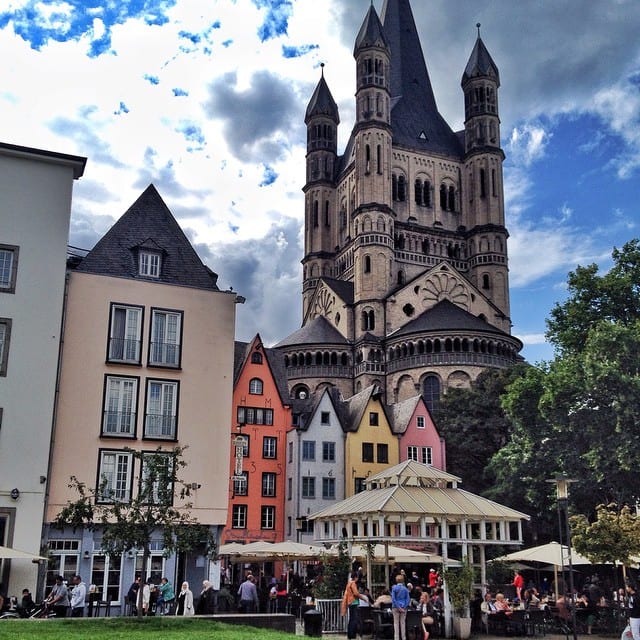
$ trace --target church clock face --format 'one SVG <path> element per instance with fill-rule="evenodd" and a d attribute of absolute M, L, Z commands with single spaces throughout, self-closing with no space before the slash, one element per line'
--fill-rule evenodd
<path fill-rule="evenodd" d="M 427 279 L 421 289 L 422 299 L 422 304 L 425 309 L 433 306 L 437 303 L 443 300 L 448 300 L 466 310 L 468 310 L 470 297 L 467 287 L 456 277 L 449 273 L 441 272 L 432 275 Z"/>

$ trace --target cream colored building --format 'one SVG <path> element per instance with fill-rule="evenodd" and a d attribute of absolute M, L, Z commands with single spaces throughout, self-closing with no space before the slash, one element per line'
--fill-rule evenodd
<path fill-rule="evenodd" d="M 500 85 L 499 71 L 479 34 L 461 76 L 460 106 L 464 109 L 464 130 L 455 133 L 439 114 L 409 0 L 385 0 L 380 17 L 371 3 L 354 46 L 356 119 L 344 153 L 337 153 L 339 112 L 323 73 L 307 107 L 307 167 L 305 192 L 305 251 L 303 261 L 303 327 L 277 345 L 285 358 L 292 395 L 305 396 L 327 385 L 337 386 L 346 398 L 375 383 L 383 389 L 386 402 L 392 404 L 422 394 L 432 410 L 446 387 L 467 387 L 484 369 L 506 367 L 517 361 L 523 344 L 511 335 L 507 249 L 498 92 Z"/>
<path fill-rule="evenodd" d="M 41 547 L 41 528 L 47 482 L 47 469 L 54 404 L 62 315 L 66 256 L 73 183 L 82 176 L 87 159 L 48 151 L 0 143 L 0 544 L 38 555 Z M 20 595 L 24 587 L 35 591 L 39 567 L 28 560 L 0 560 L 0 580 L 9 595 Z"/>
<path fill-rule="evenodd" d="M 217 289 L 217 276 L 204 266 L 153 185 L 149 187 L 85 258 L 69 271 L 59 398 L 51 465 L 50 491 L 45 522 L 51 522 L 66 503 L 79 497 L 67 487 L 71 474 L 94 488 L 105 482 L 104 501 L 127 500 L 136 492 L 141 471 L 128 449 L 150 452 L 184 446 L 186 467 L 178 474 L 191 488 L 192 514 L 218 536 L 227 518 L 231 411 L 236 293 Z M 67 577 L 78 571 L 88 584 L 94 583 L 113 606 L 122 605 L 135 571 L 151 576 L 156 584 L 165 575 L 175 584 L 177 580 L 190 579 L 196 585 L 208 577 L 209 564 L 194 552 L 178 567 L 176 557 L 162 558 L 161 531 L 153 544 L 150 565 L 144 569 L 135 549 L 118 559 L 107 557 L 100 547 L 100 532 L 49 529 L 48 541 L 52 557 L 47 582 L 58 572 Z M 182 505 L 176 494 L 173 506 Z"/>

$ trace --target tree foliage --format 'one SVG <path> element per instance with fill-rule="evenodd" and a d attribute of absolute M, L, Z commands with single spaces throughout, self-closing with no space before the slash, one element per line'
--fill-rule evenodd
<path fill-rule="evenodd" d="M 447 470 L 463 479 L 463 488 L 474 493 L 480 493 L 493 483 L 493 473 L 487 469 L 487 465 L 492 456 L 507 443 L 512 429 L 512 424 L 500 405 L 500 398 L 509 384 L 524 375 L 526 368 L 523 364 L 506 369 L 486 370 L 473 382 L 470 389 L 450 389 L 441 400 L 440 405 L 434 416 L 440 435 L 445 438 L 447 445 Z"/>
<path fill-rule="evenodd" d="M 333 599 L 342 597 L 351 569 L 351 561 L 348 553 L 346 541 L 341 541 L 338 547 L 338 553 L 335 555 L 327 555 L 323 560 L 323 568 L 322 581 L 317 584 L 314 588 L 314 593 L 315 597 Z"/>
<path fill-rule="evenodd" d="M 534 516 L 542 529 L 554 510 L 550 509 L 554 495 L 544 481 L 561 473 L 580 480 L 572 486 L 571 503 L 573 510 L 594 517 L 597 504 L 634 504 L 640 496 L 640 466 L 637 461 L 640 450 L 640 243 L 636 239 L 613 253 L 614 266 L 605 274 L 600 276 L 597 266 L 579 267 L 568 276 L 569 298 L 563 303 L 555 306 L 548 321 L 548 337 L 556 348 L 555 358 L 549 363 L 529 368 L 524 377 L 513 382 L 502 397 L 502 405 L 513 424 L 510 440 L 492 459 L 490 468 L 496 479 L 491 493 L 510 496 L 509 504 L 517 507 L 517 493 L 521 491 L 522 509 Z"/>
<path fill-rule="evenodd" d="M 592 523 L 583 515 L 574 516 L 570 518 L 573 545 L 578 552 L 584 555 L 595 564 L 602 564 L 607 563 L 628 565 L 633 562 L 632 557 L 640 554 L 640 518 L 626 505 L 619 509 L 615 503 L 607 505 L 598 505 L 596 511 L 597 517 Z"/>
<path fill-rule="evenodd" d="M 142 566 L 147 568 L 151 542 L 161 536 L 165 558 L 178 551 L 189 551 L 199 547 L 206 556 L 213 552 L 214 539 L 208 526 L 200 524 L 191 514 L 192 504 L 189 500 L 191 487 L 180 479 L 180 472 L 187 464 L 182 456 L 186 447 L 176 447 L 170 450 L 158 449 L 154 452 L 143 452 L 127 449 L 132 455 L 140 472 L 137 482 L 137 490 L 127 499 L 119 499 L 110 492 L 107 480 L 103 479 L 96 488 L 72 476 L 68 485 L 77 495 L 76 499 L 67 503 L 53 521 L 53 526 L 62 529 L 69 526 L 75 530 L 79 528 L 100 529 L 102 550 L 108 555 L 120 555 L 129 550 L 143 550 Z"/>

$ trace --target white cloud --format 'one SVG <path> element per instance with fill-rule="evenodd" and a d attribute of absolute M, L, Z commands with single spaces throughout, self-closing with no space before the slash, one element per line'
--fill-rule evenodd
<path fill-rule="evenodd" d="M 515 163 L 521 164 L 526 167 L 543 158 L 545 154 L 546 147 L 553 134 L 545 129 L 541 124 L 525 123 L 512 129 L 508 144 L 509 154 Z"/>

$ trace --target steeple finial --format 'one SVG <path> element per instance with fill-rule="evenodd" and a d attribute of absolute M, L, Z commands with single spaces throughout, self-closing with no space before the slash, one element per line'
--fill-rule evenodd
<path fill-rule="evenodd" d="M 479 23 L 476 23 L 476 25 L 478 32 L 478 38 L 480 38 L 480 31 L 481 23 L 477 22 Z"/>
<path fill-rule="evenodd" d="M 324 75 L 324 69 L 325 63 L 323 62 L 320 64 L 321 68 L 321 76 L 323 79 Z"/>

